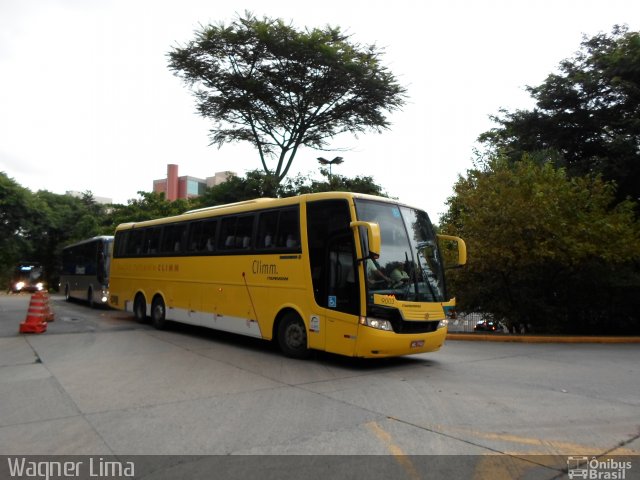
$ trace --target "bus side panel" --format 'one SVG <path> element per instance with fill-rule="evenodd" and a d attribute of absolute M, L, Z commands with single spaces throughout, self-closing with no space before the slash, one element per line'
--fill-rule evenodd
<path fill-rule="evenodd" d="M 159 283 L 157 289 L 164 288 L 163 292 L 165 297 L 166 307 L 166 318 L 172 320 L 193 325 L 202 325 L 201 302 L 201 295 L 202 289 L 201 285 L 191 282 L 178 281 L 174 282 Z"/>
<path fill-rule="evenodd" d="M 351 314 L 331 310 L 327 310 L 327 322 L 326 345 L 326 351 L 333 353 L 350 356 L 355 354 L 358 329 L 358 317 Z"/>

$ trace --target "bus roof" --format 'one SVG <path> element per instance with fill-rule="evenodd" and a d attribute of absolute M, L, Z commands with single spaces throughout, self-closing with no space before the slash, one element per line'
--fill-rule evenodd
<path fill-rule="evenodd" d="M 68 246 L 63 247 L 63 250 L 69 248 L 74 247 L 85 244 L 98 241 L 106 241 L 108 242 L 113 241 L 114 237 L 113 236 L 103 235 L 99 235 L 101 236 L 96 236 L 91 238 L 79 241 L 72 244 L 66 245 Z"/>
<path fill-rule="evenodd" d="M 122 230 L 131 229 L 138 226 L 146 226 L 161 225 L 165 223 L 179 222 L 226 214 L 231 214 L 248 212 L 265 209 L 272 207 L 280 207 L 299 204 L 304 201 L 328 199 L 353 198 L 357 198 L 396 204 L 403 204 L 394 199 L 367 194 L 348 192 L 324 192 L 320 193 L 314 193 L 282 198 L 260 198 L 191 210 L 179 215 L 137 222 L 130 222 L 121 224 L 117 226 L 116 230 Z"/>

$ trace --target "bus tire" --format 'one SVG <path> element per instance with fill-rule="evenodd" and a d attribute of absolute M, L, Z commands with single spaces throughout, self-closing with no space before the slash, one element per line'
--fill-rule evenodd
<path fill-rule="evenodd" d="M 307 345 L 307 334 L 305 325 L 301 318 L 295 312 L 287 312 L 281 319 L 278 325 L 277 337 L 279 346 L 284 355 L 293 358 L 303 359 L 309 356 L 310 352 Z"/>
<path fill-rule="evenodd" d="M 90 308 L 95 308 L 95 303 L 93 299 L 93 291 L 91 287 L 88 289 L 87 296 L 87 301 Z"/>
<path fill-rule="evenodd" d="M 152 301 L 151 314 L 151 320 L 154 327 L 159 330 L 162 330 L 166 328 L 166 318 L 165 320 L 166 310 L 165 305 L 163 300 L 160 296 L 156 296 Z"/>
<path fill-rule="evenodd" d="M 140 293 L 138 293 L 135 298 L 134 301 L 133 311 L 136 321 L 141 322 L 141 323 L 146 321 L 146 301 L 144 295 Z"/>

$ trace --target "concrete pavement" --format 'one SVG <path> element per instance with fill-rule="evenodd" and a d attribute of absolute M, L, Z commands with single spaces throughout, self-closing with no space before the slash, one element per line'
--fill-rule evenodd
<path fill-rule="evenodd" d="M 25 297 L 0 297 L 0 455 L 46 454 L 141 455 L 149 454 L 262 455 L 377 455 L 401 458 L 405 455 L 491 455 L 499 453 L 511 461 L 531 455 L 551 455 L 556 465 L 541 475 L 522 478 L 563 478 L 559 469 L 573 453 L 635 455 L 640 453 L 639 395 L 637 383 L 640 350 L 637 345 L 577 344 L 572 345 L 450 342 L 439 352 L 383 361 L 363 362 L 322 354 L 307 362 L 288 359 L 264 342 L 207 330 L 178 327 L 162 332 L 138 323 L 122 312 L 90 309 L 81 304 L 67 304 L 58 295 L 52 299 L 57 318 L 44 335 L 18 335 L 18 324 L 23 320 L 29 300 Z M 474 459 L 471 471 L 478 478 L 495 478 L 495 464 Z M 405 478 L 413 478 L 410 464 L 400 465 Z M 478 475 L 479 462 L 487 467 L 486 476 Z M 439 465 L 445 479 L 448 465 Z"/>

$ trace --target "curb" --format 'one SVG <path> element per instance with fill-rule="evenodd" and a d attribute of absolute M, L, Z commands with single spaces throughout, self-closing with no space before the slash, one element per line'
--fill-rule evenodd
<path fill-rule="evenodd" d="M 581 343 L 626 344 L 633 344 L 640 343 L 640 337 L 632 336 L 628 337 L 614 336 L 609 337 L 601 336 L 571 336 L 517 335 L 493 334 L 457 333 L 448 333 L 446 337 L 446 341 L 479 341 L 500 342 L 523 343 Z"/>

